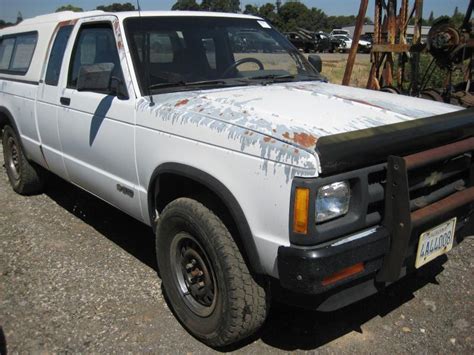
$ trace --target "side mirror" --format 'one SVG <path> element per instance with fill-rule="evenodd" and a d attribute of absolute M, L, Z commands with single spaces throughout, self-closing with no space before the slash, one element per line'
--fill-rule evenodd
<path fill-rule="evenodd" d="M 320 56 L 318 55 L 309 55 L 308 59 L 311 65 L 320 73 L 322 72 L 322 60 Z"/>
<path fill-rule="evenodd" d="M 111 83 L 112 73 L 115 65 L 112 63 L 97 63 L 99 64 L 82 65 L 79 70 L 77 82 L 77 91 L 98 91 L 108 93 L 111 91 Z"/>

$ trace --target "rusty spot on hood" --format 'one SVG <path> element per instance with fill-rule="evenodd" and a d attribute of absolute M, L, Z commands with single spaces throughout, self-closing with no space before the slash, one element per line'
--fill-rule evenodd
<path fill-rule="evenodd" d="M 178 107 L 186 105 L 189 101 L 188 99 L 181 99 L 183 100 L 179 100 L 175 105 L 175 107 Z"/>
<path fill-rule="evenodd" d="M 290 134 L 291 133 L 285 132 L 282 136 L 287 139 L 291 140 L 297 144 L 306 148 L 309 148 L 314 147 L 317 141 L 317 137 L 307 133 L 294 133 L 292 138 Z"/>
<path fill-rule="evenodd" d="M 380 106 L 366 101 L 348 97 L 336 95 L 333 96 L 340 99 L 341 99 L 350 101 L 361 104 L 377 108 L 384 110 L 386 110 L 386 108 Z"/>
<path fill-rule="evenodd" d="M 271 138 L 267 136 L 263 138 L 264 141 L 268 143 L 269 141 L 270 143 Z"/>

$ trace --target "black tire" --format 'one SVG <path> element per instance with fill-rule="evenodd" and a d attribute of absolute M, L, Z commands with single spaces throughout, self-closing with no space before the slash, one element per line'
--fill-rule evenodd
<path fill-rule="evenodd" d="M 204 343 L 212 347 L 223 347 L 239 341 L 255 333 L 265 321 L 269 306 L 264 288 L 257 284 L 251 275 L 234 240 L 223 222 L 209 209 L 195 200 L 187 198 L 179 198 L 166 206 L 159 219 L 156 231 L 156 244 L 158 264 L 167 301 L 174 314 L 190 333 Z M 206 293 L 206 296 L 202 296 L 198 292 Z"/>
<path fill-rule="evenodd" d="M 8 125 L 4 127 L 2 136 L 3 152 L 5 167 L 9 181 L 14 191 L 22 195 L 29 195 L 41 193 L 43 191 L 45 182 L 45 174 L 44 170 L 35 164 L 29 162 L 24 153 L 20 140 L 18 136 L 12 127 Z"/>

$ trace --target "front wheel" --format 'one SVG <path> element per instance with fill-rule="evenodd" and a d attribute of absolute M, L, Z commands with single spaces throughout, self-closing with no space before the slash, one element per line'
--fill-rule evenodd
<path fill-rule="evenodd" d="M 10 126 L 4 126 L 2 138 L 4 161 L 8 178 L 13 190 L 22 195 L 29 195 L 42 192 L 45 182 L 45 171 L 40 167 L 28 160 L 21 145 L 20 140 L 14 129 Z"/>
<path fill-rule="evenodd" d="M 168 205 L 160 216 L 156 231 L 156 243 L 158 264 L 167 300 L 175 315 L 191 334 L 209 346 L 218 347 L 229 345 L 249 336 L 258 330 L 265 320 L 268 310 L 268 304 L 265 291 L 252 277 L 237 246 L 225 225 L 213 212 L 197 201 L 187 198 L 179 198 Z"/>

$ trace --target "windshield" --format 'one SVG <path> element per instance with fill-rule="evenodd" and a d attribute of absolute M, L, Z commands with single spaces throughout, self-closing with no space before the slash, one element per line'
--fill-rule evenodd
<path fill-rule="evenodd" d="M 319 74 L 308 62 L 284 37 L 265 22 L 251 19 L 216 17 L 186 17 L 134 17 L 125 20 L 125 28 L 133 62 L 143 94 L 149 94 L 155 91 L 176 91 L 199 87 L 248 85 L 256 82 L 310 80 L 321 80 Z"/>

